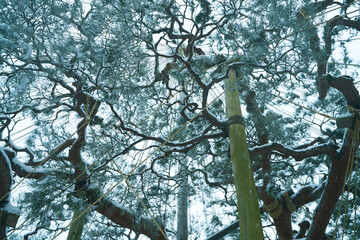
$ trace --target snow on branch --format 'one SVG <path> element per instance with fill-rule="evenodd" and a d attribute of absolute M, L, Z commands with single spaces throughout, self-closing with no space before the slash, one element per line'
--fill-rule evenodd
<path fill-rule="evenodd" d="M 263 154 L 270 154 L 268 153 L 278 154 L 282 155 L 284 158 L 291 157 L 295 159 L 296 161 L 300 161 L 306 158 L 316 156 L 323 154 L 325 154 L 329 156 L 331 160 L 334 160 L 336 155 L 336 149 L 337 149 L 336 145 L 332 144 L 333 143 L 319 144 L 319 145 L 303 149 L 294 150 L 278 143 L 271 143 L 259 146 L 258 146 L 251 148 L 249 148 L 250 155 L 251 157 Z"/>

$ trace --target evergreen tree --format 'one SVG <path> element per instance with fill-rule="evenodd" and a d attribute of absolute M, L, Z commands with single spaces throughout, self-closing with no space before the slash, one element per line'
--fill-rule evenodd
<path fill-rule="evenodd" d="M 229 149 L 228 129 L 229 123 L 224 110 L 224 91 L 223 80 L 229 77 L 230 68 L 235 70 L 243 111 L 248 146 L 260 204 L 264 235 L 268 239 L 321 239 L 328 236 L 356 238 L 359 214 L 358 121 L 360 102 L 356 56 L 350 44 L 356 41 L 360 28 L 359 1 L 307 0 L 270 1 L 254 0 L 148 0 L 87 1 L 1 0 L 0 5 L 0 210 L 1 235 L 7 235 L 9 239 L 52 239 L 63 233 L 72 239 L 107 239 L 176 239 L 177 196 L 184 190 L 182 205 L 188 199 L 188 232 L 189 239 L 203 239 L 217 232 L 237 219 L 236 199 Z M 21 209 L 16 231 L 10 221 L 18 213 L 12 204 Z M 239 231 L 233 231 L 226 238 L 239 238 Z"/>

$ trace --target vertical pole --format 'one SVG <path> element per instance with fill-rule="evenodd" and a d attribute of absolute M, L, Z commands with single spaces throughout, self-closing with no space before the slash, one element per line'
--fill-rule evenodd
<path fill-rule="evenodd" d="M 187 240 L 188 238 L 188 210 L 189 192 L 189 188 L 188 177 L 186 173 L 188 162 L 187 156 L 185 156 L 180 160 L 179 165 L 179 174 L 181 183 L 180 184 L 178 190 L 177 205 L 177 232 L 176 239 L 179 240 Z M 183 90 L 179 95 L 177 100 L 181 103 L 183 103 L 185 99 L 186 96 Z M 181 105 L 178 106 L 179 110 L 181 110 Z"/>
<path fill-rule="evenodd" d="M 180 181 L 182 181 L 178 189 L 177 210 L 177 240 L 187 240 L 188 238 L 188 194 L 189 196 L 188 188 L 189 190 L 188 183 L 188 177 L 185 172 L 188 164 L 187 157 L 185 156 L 181 161 L 179 169 L 179 174 L 181 177 Z"/>
<path fill-rule="evenodd" d="M 235 185 L 238 204 L 238 210 L 240 230 L 240 240 L 260 240 L 264 239 L 260 215 L 258 199 L 253 175 L 252 168 L 247 145 L 244 126 L 239 123 L 229 125 L 230 148 L 233 171 Z M 230 69 L 229 76 L 230 77 L 224 80 L 225 92 L 226 116 L 229 118 L 233 116 L 242 116 L 240 105 L 239 95 L 236 84 L 236 74 L 234 70 Z"/>
<path fill-rule="evenodd" d="M 81 216 L 81 217 L 71 224 L 71 225 L 67 238 L 67 240 L 80 240 L 82 235 L 83 229 L 85 223 L 84 218 L 85 220 L 85 216 Z M 80 209 L 75 209 L 73 215 L 73 220 L 77 218 L 82 212 L 82 210 Z"/>

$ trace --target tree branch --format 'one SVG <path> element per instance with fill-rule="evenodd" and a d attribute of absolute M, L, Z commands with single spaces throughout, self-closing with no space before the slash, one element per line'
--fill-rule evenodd
<path fill-rule="evenodd" d="M 140 216 L 134 212 L 132 212 L 125 208 L 117 204 L 114 204 L 104 198 L 98 202 L 95 209 L 96 211 L 120 226 L 145 235 L 153 240 L 164 240 L 166 239 L 158 228 L 152 220 Z M 87 197 L 89 204 L 91 204 L 98 200 L 100 196 L 95 190 L 87 189 L 86 191 Z"/>
<path fill-rule="evenodd" d="M 288 148 L 280 144 L 276 143 L 272 143 L 264 145 L 250 148 L 249 149 L 250 155 L 251 157 L 263 154 L 277 153 L 282 155 L 284 158 L 291 157 L 295 159 L 296 161 L 300 161 L 306 158 L 316 156 L 323 154 L 324 154 L 328 155 L 331 160 L 335 159 L 337 154 L 336 149 L 337 148 L 334 144 L 330 143 L 322 144 L 318 145 L 318 146 L 301 149 L 296 150 Z"/>
<path fill-rule="evenodd" d="M 310 240 L 322 239 L 325 233 L 325 231 L 342 190 L 347 177 L 346 174 L 346 170 L 349 161 L 354 160 L 350 158 L 351 152 L 353 148 L 358 148 L 359 144 L 355 145 L 352 134 L 345 134 L 344 139 L 340 148 L 334 157 L 329 173 L 325 188 L 323 192 L 319 203 L 316 209 L 307 239 Z M 327 74 L 327 79 L 330 85 L 343 93 L 348 102 L 349 105 L 356 107 L 360 106 L 360 96 L 351 78 L 347 77 L 334 78 Z"/>
<path fill-rule="evenodd" d="M 356 87 L 355 87 L 353 78 L 349 76 L 342 76 L 336 77 L 329 75 L 331 74 L 325 74 L 327 75 L 323 76 L 329 85 L 330 86 L 336 89 L 341 92 L 344 96 L 348 104 L 353 107 L 359 110 L 360 106 L 360 99 L 359 92 Z"/>

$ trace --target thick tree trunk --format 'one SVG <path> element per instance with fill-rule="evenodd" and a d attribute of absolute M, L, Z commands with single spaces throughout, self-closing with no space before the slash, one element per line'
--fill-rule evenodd
<path fill-rule="evenodd" d="M 329 174 L 326 186 L 315 212 L 308 234 L 307 239 L 310 240 L 322 239 L 325 233 L 328 224 L 334 209 L 342 192 L 344 183 L 346 180 L 346 169 L 348 165 L 348 161 L 353 161 L 353 159 L 349 159 L 351 150 L 353 148 L 357 149 L 359 147 L 358 143 L 353 143 L 353 136 L 346 134 L 341 147 L 335 159 L 332 159 L 332 165 Z M 326 75 L 324 78 L 330 86 L 336 89 L 342 93 L 347 101 L 348 105 L 356 109 L 358 109 L 360 105 L 360 98 L 359 93 L 355 86 L 351 77 L 344 76 L 334 77 L 330 75 Z"/>
<path fill-rule="evenodd" d="M 6 238 L 7 230 L 6 221 L 7 223 L 7 215 L 5 211 L 0 210 L 0 239 L 4 239 Z"/>
<path fill-rule="evenodd" d="M 337 202 L 342 192 L 344 183 L 346 180 L 346 169 L 348 164 L 350 152 L 350 146 L 353 138 L 347 136 L 344 141 L 342 149 L 347 149 L 347 151 L 340 151 L 339 155 L 342 157 L 333 161 L 326 186 L 319 203 L 316 209 L 310 229 L 307 238 L 309 240 L 315 240 L 323 238 L 330 219 Z"/>
<path fill-rule="evenodd" d="M 0 239 L 4 239 L 6 238 L 7 228 L 6 224 L 7 222 L 7 213 L 1 209 L 5 207 L 9 200 L 9 193 L 11 188 L 12 180 L 12 175 L 10 161 L 4 149 L 0 147 Z"/>

